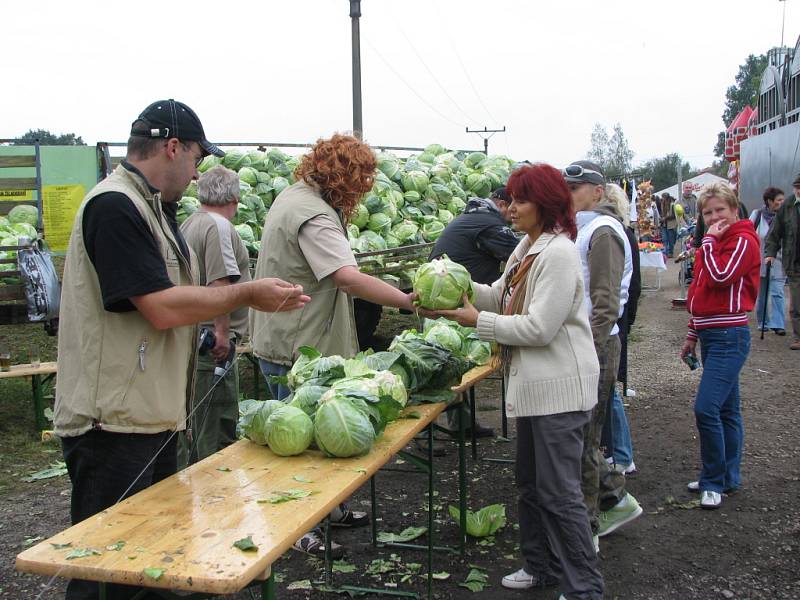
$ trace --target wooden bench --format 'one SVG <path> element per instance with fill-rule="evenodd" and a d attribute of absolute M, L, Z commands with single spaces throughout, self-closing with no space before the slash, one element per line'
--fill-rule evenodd
<path fill-rule="evenodd" d="M 38 432 L 49 428 L 48 420 L 45 416 L 44 395 L 45 385 L 51 381 L 55 376 L 57 371 L 57 362 L 44 362 L 36 366 L 29 364 L 24 364 L 12 365 L 9 371 L 0 371 L 0 380 L 4 379 L 20 377 L 31 377 L 35 424 Z"/>
<path fill-rule="evenodd" d="M 325 519 L 331 510 L 374 476 L 380 468 L 405 447 L 417 433 L 427 428 L 432 442 L 431 424 L 446 406 L 440 403 L 408 407 L 418 418 L 399 419 L 388 426 L 367 456 L 349 459 L 324 458 L 317 450 L 289 458 L 275 456 L 269 449 L 243 440 L 20 553 L 15 560 L 18 571 L 56 577 L 84 579 L 214 595 L 234 593 L 265 577 L 261 597 L 271 599 L 274 589 L 270 567 L 304 533 Z M 428 582 L 430 592 L 432 569 L 431 560 L 433 525 L 433 476 L 432 453 L 429 447 Z M 297 489 L 313 492 L 305 498 L 279 503 L 270 503 L 279 493 Z M 249 536 L 258 549 L 247 553 L 234 547 L 233 543 Z M 96 549 L 99 553 L 68 560 L 71 551 Z M 145 568 L 165 569 L 157 579 L 144 574 Z"/>

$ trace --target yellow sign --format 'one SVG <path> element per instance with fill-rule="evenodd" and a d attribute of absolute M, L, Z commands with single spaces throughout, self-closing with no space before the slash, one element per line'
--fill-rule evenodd
<path fill-rule="evenodd" d="M 33 190 L 0 190 L 0 201 L 14 201 L 12 202 L 30 201 L 34 201 Z"/>
<path fill-rule="evenodd" d="M 78 209 L 86 193 L 84 185 L 51 185 L 43 187 L 43 223 L 47 242 L 51 250 L 58 251 L 67 251 L 73 223 Z"/>

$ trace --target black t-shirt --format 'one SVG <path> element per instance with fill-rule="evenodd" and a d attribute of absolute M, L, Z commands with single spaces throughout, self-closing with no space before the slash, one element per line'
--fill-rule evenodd
<path fill-rule="evenodd" d="M 174 287 L 167 273 L 165 262 L 154 237 L 141 214 L 128 197 L 120 192 L 107 192 L 94 197 L 84 209 L 82 227 L 87 253 L 97 273 L 104 306 L 109 312 L 125 312 L 135 310 L 130 298 Z M 179 231 L 176 219 L 177 205 L 165 202 L 162 207 L 182 252 L 188 261 L 188 249 Z M 123 165 L 131 170 L 131 166 Z"/>
<path fill-rule="evenodd" d="M 446 254 L 453 261 L 465 267 L 469 272 L 472 280 L 478 283 L 492 284 L 501 276 L 500 263 L 507 261 L 520 241 L 505 222 L 499 212 L 484 210 L 464 213 L 455 218 L 444 230 L 437 240 L 431 253 L 429 261 Z"/>

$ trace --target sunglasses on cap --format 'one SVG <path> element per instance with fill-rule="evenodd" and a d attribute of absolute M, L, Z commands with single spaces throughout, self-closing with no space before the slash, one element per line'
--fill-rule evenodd
<path fill-rule="evenodd" d="M 566 176 L 574 178 L 579 178 L 586 174 L 591 175 L 596 175 L 602 178 L 604 178 L 603 174 L 597 171 L 589 169 L 586 169 L 580 165 L 572 164 L 563 169 L 562 173 Z"/>

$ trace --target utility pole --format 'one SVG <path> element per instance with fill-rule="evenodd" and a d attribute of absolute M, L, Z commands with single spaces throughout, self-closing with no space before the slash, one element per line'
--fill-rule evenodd
<path fill-rule="evenodd" d="M 360 38 L 360 30 L 359 19 L 361 15 L 360 4 L 360 0 L 350 0 L 350 6 L 352 49 L 352 75 L 353 97 L 353 135 L 362 140 L 363 138 L 362 105 L 361 86 Z"/>
<path fill-rule="evenodd" d="M 786 0 L 778 0 L 778 1 L 783 3 L 783 9 L 782 26 L 781 41 L 780 48 L 782 49 L 784 45 L 784 38 L 785 20 L 786 4 Z"/>
<path fill-rule="evenodd" d="M 471 129 L 467 126 L 466 131 L 468 133 L 475 133 L 479 135 L 483 140 L 484 144 L 484 152 L 488 157 L 488 141 L 493 135 L 497 133 L 501 133 L 506 131 L 506 127 L 504 125 L 502 129 L 495 129 L 489 130 L 486 126 L 482 129 Z"/>

